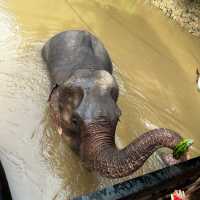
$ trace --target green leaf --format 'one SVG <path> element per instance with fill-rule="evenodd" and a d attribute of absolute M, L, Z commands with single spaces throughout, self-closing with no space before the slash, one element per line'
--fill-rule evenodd
<path fill-rule="evenodd" d="M 179 143 L 178 143 L 174 149 L 173 153 L 173 157 L 176 159 L 178 159 L 188 151 L 189 147 L 193 144 L 193 140 L 191 139 L 184 139 Z"/>

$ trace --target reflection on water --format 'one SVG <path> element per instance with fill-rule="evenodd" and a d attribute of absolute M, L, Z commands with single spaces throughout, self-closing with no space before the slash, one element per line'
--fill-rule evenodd
<path fill-rule="evenodd" d="M 200 115 L 200 94 L 196 91 L 195 82 L 195 71 L 200 62 L 198 55 L 200 51 L 200 41 L 186 33 L 151 7 L 141 1 L 123 0 L 116 1 L 112 0 L 97 0 L 93 1 L 73 0 L 62 0 L 58 1 L 52 0 L 10 0 L 6 1 L 0 0 L 0 81 L 1 85 L 0 92 L 0 109 L 1 113 L 0 120 L 1 136 L 0 155 L 7 173 L 12 193 L 16 200 L 37 199 L 64 199 L 73 197 L 119 181 L 102 178 L 93 173 L 87 171 L 83 166 L 78 156 L 69 149 L 67 142 L 62 140 L 51 126 L 48 115 L 47 99 L 49 92 L 49 83 L 46 68 L 41 58 L 40 51 L 45 41 L 58 32 L 68 29 L 86 29 L 98 36 L 104 43 L 110 53 L 115 64 L 115 75 L 120 85 L 120 96 L 119 103 L 123 114 L 118 129 L 116 138 L 118 146 L 122 147 L 128 144 L 138 135 L 147 130 L 159 127 L 167 127 L 180 132 L 185 137 L 193 138 L 195 142 L 190 156 L 200 155 L 200 140 L 198 122 Z M 164 166 L 159 160 L 158 154 L 154 154 L 139 171 L 133 175 L 137 176 Z"/>

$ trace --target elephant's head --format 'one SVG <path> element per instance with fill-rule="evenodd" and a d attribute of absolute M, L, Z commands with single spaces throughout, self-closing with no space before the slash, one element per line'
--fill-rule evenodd
<path fill-rule="evenodd" d="M 85 137 L 90 133 L 87 132 L 88 128 L 91 124 L 95 124 L 104 121 L 112 127 L 107 127 L 108 129 L 112 129 L 112 133 L 108 133 L 113 136 L 115 131 L 115 128 L 119 119 L 121 112 L 116 103 L 118 96 L 118 86 L 113 76 L 109 73 L 105 71 L 101 70 L 94 71 L 88 70 L 79 70 L 74 73 L 66 82 L 59 86 L 55 88 L 51 95 L 50 104 L 54 111 L 53 115 L 56 113 L 57 118 L 56 119 L 58 125 L 62 130 L 63 134 L 71 137 L 72 147 L 79 150 L 85 141 L 86 140 L 82 138 Z"/>
<path fill-rule="evenodd" d="M 173 149 L 181 142 L 182 138 L 176 133 L 167 129 L 158 129 L 150 131 L 142 135 L 125 148 L 122 150 L 118 150 L 115 144 L 115 130 L 121 113 L 116 103 L 118 96 L 118 86 L 113 76 L 109 72 L 98 70 L 94 71 L 90 70 L 78 70 L 64 83 L 56 88 L 51 95 L 50 104 L 54 111 L 54 115 L 56 119 L 58 126 L 64 134 L 70 136 L 72 147 L 78 151 L 89 168 L 98 171 L 101 175 L 109 177 L 121 177 L 129 175 L 143 165 L 146 159 L 157 149 L 164 146 Z M 186 160 L 186 156 L 182 156 L 182 160 Z"/>

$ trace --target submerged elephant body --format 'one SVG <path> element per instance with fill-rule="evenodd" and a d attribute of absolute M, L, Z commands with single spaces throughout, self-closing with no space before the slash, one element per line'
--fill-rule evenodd
<path fill-rule="evenodd" d="M 98 41 L 98 39 L 89 33 L 84 31 L 67 31 L 59 34 L 55 36 L 46 43 L 42 51 L 43 57 L 47 64 L 48 68 L 50 72 L 51 79 L 54 83 L 61 84 L 65 82 L 70 76 L 78 70 L 86 70 L 90 71 L 99 70 L 104 70 L 112 74 L 112 63 L 110 58 L 102 43 Z"/>
<path fill-rule="evenodd" d="M 181 136 L 177 133 L 168 129 L 156 129 L 143 134 L 124 149 L 118 150 L 115 144 L 115 131 L 121 112 L 117 105 L 117 100 L 119 91 L 117 83 L 112 74 L 112 62 L 106 50 L 101 42 L 90 33 L 83 31 L 66 31 L 55 36 L 47 42 L 43 48 L 42 54 L 45 61 L 46 61 L 52 83 L 53 89 L 49 99 L 51 111 L 55 122 L 59 130 L 70 137 L 72 146 L 79 154 L 89 168 L 98 172 L 103 176 L 115 178 L 129 175 L 141 167 L 151 154 L 159 148 L 163 147 L 167 147 L 173 150 L 182 140 Z M 187 155 L 182 155 L 181 160 L 185 160 Z M 173 161 L 179 162 L 180 160 L 176 160 L 171 157 Z"/>

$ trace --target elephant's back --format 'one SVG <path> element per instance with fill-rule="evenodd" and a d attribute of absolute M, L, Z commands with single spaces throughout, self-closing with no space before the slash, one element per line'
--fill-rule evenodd
<path fill-rule="evenodd" d="M 89 33 L 85 31 L 66 31 L 56 35 L 47 42 L 43 48 L 42 53 L 44 59 L 47 63 L 48 68 L 50 72 L 50 75 L 53 80 L 58 83 L 62 82 L 72 74 L 76 70 L 81 69 L 85 69 L 89 68 L 94 69 L 105 70 L 112 74 L 112 64 L 111 60 L 107 51 L 103 45 L 96 37 Z"/>

